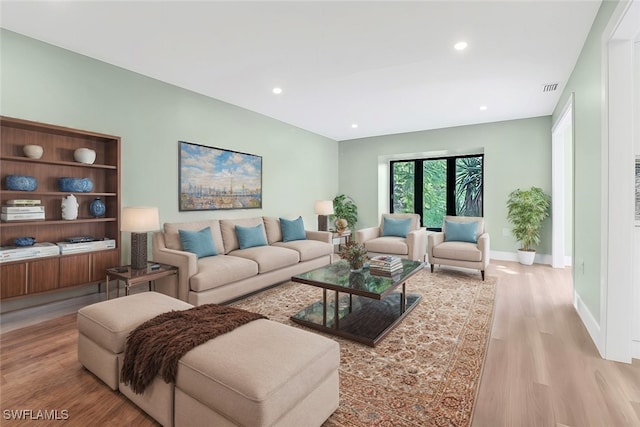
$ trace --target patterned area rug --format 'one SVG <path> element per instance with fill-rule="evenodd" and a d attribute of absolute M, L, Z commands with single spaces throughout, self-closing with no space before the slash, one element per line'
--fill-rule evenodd
<path fill-rule="evenodd" d="M 383 341 L 373 348 L 331 335 L 341 346 L 340 383 L 340 405 L 336 412 L 325 422 L 324 426 L 466 426 L 470 425 L 492 323 L 496 283 L 496 277 L 489 277 L 483 282 L 477 272 L 472 274 L 451 270 L 439 270 L 432 274 L 426 270 L 411 278 L 407 284 L 407 292 L 422 294 L 422 299 L 418 305 Z M 321 289 L 291 282 L 232 304 L 235 306 L 266 315 L 271 319 L 296 327 L 304 328 L 288 320 L 290 316 L 323 297 Z"/>

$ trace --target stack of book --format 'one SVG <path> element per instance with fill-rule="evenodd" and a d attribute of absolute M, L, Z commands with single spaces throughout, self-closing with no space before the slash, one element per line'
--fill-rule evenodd
<path fill-rule="evenodd" d="M 61 254 L 66 254 L 86 252 L 113 249 L 116 247 L 115 240 L 113 239 L 105 238 L 100 240 L 72 242 L 67 241 L 65 242 L 58 242 L 57 245 Z"/>
<path fill-rule="evenodd" d="M 26 247 L 20 247 L 12 246 L 0 247 L 0 263 L 3 262 L 51 256 L 55 256 L 59 254 L 59 249 L 54 243 L 37 243 L 32 246 Z"/>
<path fill-rule="evenodd" d="M 6 205 L 2 207 L 2 211 L 0 217 L 1 220 L 6 222 L 17 221 L 40 221 L 45 220 L 45 207 L 41 205 L 41 201 L 32 199 L 21 199 L 17 200 L 11 200 L 7 201 Z"/>
<path fill-rule="evenodd" d="M 382 255 L 374 257 L 370 260 L 370 274 L 375 275 L 389 277 L 395 276 L 401 272 L 403 268 L 402 262 L 400 258 L 387 255 Z"/>

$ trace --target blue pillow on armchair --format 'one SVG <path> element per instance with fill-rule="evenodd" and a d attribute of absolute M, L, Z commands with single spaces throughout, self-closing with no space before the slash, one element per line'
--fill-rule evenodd
<path fill-rule="evenodd" d="M 384 217 L 383 220 L 382 236 L 393 236 L 402 237 L 406 238 L 410 228 L 411 224 L 411 218 L 396 218 Z"/>
<path fill-rule="evenodd" d="M 445 220 L 445 241 L 459 241 L 473 243 L 477 243 L 477 233 L 478 221 L 470 222 L 461 222 Z"/>

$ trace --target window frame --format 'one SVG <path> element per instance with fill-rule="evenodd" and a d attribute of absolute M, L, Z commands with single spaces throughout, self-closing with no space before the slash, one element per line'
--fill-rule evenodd
<path fill-rule="evenodd" d="M 418 214 L 420 218 L 420 224 L 423 225 L 423 213 L 424 209 L 423 202 L 424 175 L 423 172 L 424 162 L 428 161 L 447 160 L 446 181 L 446 211 L 445 215 L 453 216 L 457 216 L 456 207 L 456 164 L 458 159 L 479 157 L 480 161 L 482 178 L 482 200 L 480 206 L 480 216 L 484 216 L 484 183 L 485 179 L 484 160 L 484 153 L 472 154 L 415 158 L 390 160 L 389 165 L 389 200 L 390 212 L 394 214 L 394 164 L 414 162 L 414 213 Z M 434 231 L 441 231 L 441 227 L 427 227 L 427 230 Z"/>

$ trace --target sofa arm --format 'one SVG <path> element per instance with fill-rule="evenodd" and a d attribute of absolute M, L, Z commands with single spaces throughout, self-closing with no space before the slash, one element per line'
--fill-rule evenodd
<path fill-rule="evenodd" d="M 198 269 L 197 264 L 197 256 L 193 253 L 178 250 L 168 249 L 165 245 L 163 232 L 155 232 L 153 235 L 152 246 L 153 260 L 156 262 L 172 265 L 179 268 L 178 277 L 178 298 L 188 303 L 188 296 L 190 288 L 189 281 L 191 276 L 197 273 Z"/>
<path fill-rule="evenodd" d="M 439 244 L 443 243 L 444 241 L 444 236 L 445 238 L 444 232 L 433 232 L 428 235 L 428 240 L 427 251 L 429 262 L 432 263 L 433 253 L 433 248 Z"/>
<path fill-rule="evenodd" d="M 312 231 L 306 230 L 308 231 L 305 231 L 307 239 L 314 240 L 316 240 L 327 243 L 332 243 L 333 234 L 331 232 L 327 231 Z"/>
<path fill-rule="evenodd" d="M 484 268 L 486 268 L 490 261 L 490 238 L 489 234 L 485 232 L 478 237 L 477 247 L 481 251 L 482 255 L 482 263 Z"/>
<path fill-rule="evenodd" d="M 411 260 L 421 262 L 425 262 L 425 257 L 427 246 L 427 233 L 425 228 L 420 228 L 420 229 L 411 231 L 407 235 L 408 257 Z"/>
<path fill-rule="evenodd" d="M 356 231 L 356 241 L 361 244 L 363 244 L 367 241 L 375 238 L 380 237 L 380 228 L 378 225 L 377 227 L 373 227 L 361 229 Z"/>

